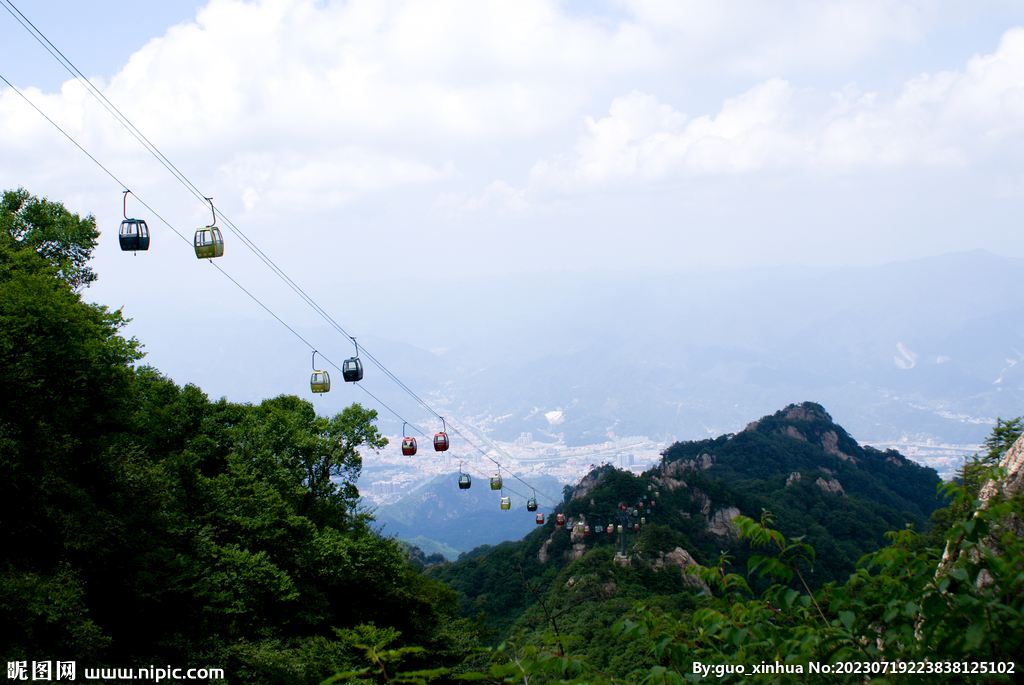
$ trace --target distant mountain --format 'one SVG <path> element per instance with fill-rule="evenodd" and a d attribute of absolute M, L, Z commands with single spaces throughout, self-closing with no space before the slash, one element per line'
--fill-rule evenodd
<path fill-rule="evenodd" d="M 559 593 L 586 578 L 600 578 L 605 598 L 617 597 L 620 591 L 632 601 L 679 603 L 678 593 L 694 590 L 694 585 L 677 571 L 667 575 L 661 570 L 696 563 L 713 564 L 724 550 L 737 572 L 743 572 L 751 552 L 748 543 L 739 541 L 731 520 L 741 514 L 756 519 L 770 511 L 774 527 L 790 538 L 801 537 L 816 550 L 816 562 L 806 575 L 813 587 L 847 579 L 861 556 L 886 545 L 885 533 L 912 525 L 921 531 L 940 502 L 937 495 L 938 475 L 891 450 L 883 452 L 859 445 L 819 404 L 807 402 L 787 407 L 748 425 L 744 431 L 706 440 L 677 443 L 664 452 L 663 464 L 639 476 L 607 466 L 592 471 L 575 488 L 563 509 L 567 525 L 558 527 L 550 520 L 521 541 L 474 550 L 455 563 L 436 566 L 429 572 L 458 590 L 463 614 L 474 617 L 483 610 L 500 636 L 528 628 L 526 616 L 533 602 L 522 584 L 529 581 L 542 593 Z M 603 532 L 609 524 L 617 526 L 622 515 L 628 518 L 625 534 L 629 570 L 616 570 L 611 561 L 621 537 Z"/>
<path fill-rule="evenodd" d="M 535 494 L 506 473 L 506 493 L 511 499 L 511 510 L 500 510 L 500 492 L 491 490 L 486 478 L 474 478 L 469 489 L 463 490 L 458 487 L 458 473 L 440 475 L 394 504 L 377 507 L 374 515 L 384 534 L 391 535 L 419 546 L 427 553 L 438 552 L 447 555 L 443 549 L 431 550 L 416 540 L 422 537 L 463 553 L 483 544 L 495 544 L 504 540 L 519 540 L 536 528 L 535 515 L 526 510 L 527 498 Z M 530 476 L 529 481 L 536 489 L 540 511 L 550 512 L 553 506 L 561 502 L 562 486 L 551 476 Z"/>
<path fill-rule="evenodd" d="M 523 432 L 573 445 L 603 442 L 609 432 L 668 440 L 705 438 L 741 430 L 749 418 L 807 398 L 822 404 L 862 441 L 932 440 L 939 443 L 978 444 L 987 434 L 992 420 L 1024 414 L 1024 262 L 978 250 L 878 266 L 833 268 L 707 269 L 668 273 L 550 272 L 439 280 L 395 280 L 352 287 L 373 294 L 373 304 L 344 312 L 344 323 L 374 355 L 441 414 L 472 422 L 493 438 L 511 442 Z M 129 331 L 147 340 L 150 361 L 175 377 L 195 378 L 215 396 L 222 392 L 234 399 L 253 400 L 287 391 L 308 395 L 309 359 L 286 330 L 271 321 L 189 321 L 132 322 Z M 362 385 L 408 421 L 423 420 L 422 409 L 371 365 Z M 315 401 L 320 412 L 332 412 L 356 400 L 380 409 L 383 429 L 400 434 L 402 423 L 353 384 L 340 385 Z M 335 363 L 351 354 L 351 342 L 330 329 L 298 329 Z M 200 346 L 207 351 L 201 358 L 182 352 Z M 237 346 L 240 335 L 254 344 Z M 434 315 L 441 302 L 445 315 Z"/>

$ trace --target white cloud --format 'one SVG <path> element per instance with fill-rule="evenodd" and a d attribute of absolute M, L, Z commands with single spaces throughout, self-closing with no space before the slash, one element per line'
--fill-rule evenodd
<path fill-rule="evenodd" d="M 746 173 L 766 169 L 798 168 L 834 172 L 901 165 L 959 165 L 1006 153 L 1005 144 L 1020 145 L 1024 127 L 1024 28 L 1006 32 L 996 53 L 972 58 L 964 70 L 921 75 L 907 81 L 897 96 L 886 101 L 876 93 L 860 94 L 852 84 L 826 98 L 811 89 L 799 90 L 783 79 L 770 79 L 724 102 L 717 115 L 689 119 L 653 96 L 636 91 L 613 101 L 607 118 L 585 118 L 586 133 L 579 138 L 573 151 L 538 161 L 531 172 L 534 184 L 570 190 L 632 178 L 639 182 L 661 179 L 673 173 L 705 175 Z"/>
<path fill-rule="evenodd" d="M 921 40 L 925 31 L 940 13 L 955 14 L 958 10 L 952 2 L 898 2 L 891 0 L 720 0 L 716 2 L 701 2 L 693 0 L 626 0 L 625 4 L 639 25 L 657 37 L 676 60 L 682 60 L 692 69 L 760 76 L 773 76 L 793 69 L 823 71 L 849 66 L 883 53 L 890 44 L 911 44 Z"/>
<path fill-rule="evenodd" d="M 480 196 L 469 199 L 458 206 L 459 211 L 474 211 L 488 207 L 518 211 L 525 209 L 527 205 L 524 197 L 525 191 L 512 188 L 507 182 L 498 180 L 488 185 Z"/>

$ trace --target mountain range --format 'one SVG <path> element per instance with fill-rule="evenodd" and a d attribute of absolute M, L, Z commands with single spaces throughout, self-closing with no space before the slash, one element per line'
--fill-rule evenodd
<path fill-rule="evenodd" d="M 496 439 L 511 441 L 523 432 L 572 445 L 602 442 L 608 434 L 642 435 L 663 440 L 696 439 L 741 430 L 750 418 L 808 398 L 827 406 L 836 419 L 865 442 L 923 441 L 967 445 L 980 443 L 995 419 L 1024 414 L 1024 315 L 1024 262 L 978 250 L 875 266 L 687 270 L 676 273 L 550 272 L 427 281 L 402 280 L 352 285 L 360 306 L 349 307 L 350 298 L 326 308 L 412 390 L 442 414 L 474 424 Z M 161 322 L 134 321 L 128 330 L 147 340 L 150 361 L 175 377 L 196 378 L 212 394 L 245 401 L 286 392 L 308 396 L 309 356 L 288 332 L 271 319 L 201 321 L 169 315 Z M 378 409 L 384 431 L 400 434 L 403 420 L 428 425 L 429 415 L 371 364 L 362 385 L 378 400 L 346 383 L 315 400 L 319 411 L 332 412 L 356 400 Z M 351 342 L 332 330 L 311 326 L 297 329 L 336 364 L 353 353 Z M 205 349 L 199 359 L 188 350 Z"/>

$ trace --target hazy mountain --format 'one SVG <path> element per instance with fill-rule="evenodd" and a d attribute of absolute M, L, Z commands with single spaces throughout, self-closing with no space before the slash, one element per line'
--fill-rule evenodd
<path fill-rule="evenodd" d="M 525 430 L 578 444 L 602 441 L 610 429 L 616 434 L 685 439 L 738 431 L 749 418 L 807 398 L 827 405 L 835 418 L 865 442 L 914 438 L 956 443 L 978 443 L 989 431 L 988 420 L 1024 414 L 1024 316 L 1024 261 L 976 251 L 877 266 L 836 268 L 711 269 L 670 274 L 553 272 L 431 281 L 398 281 L 352 286 L 359 305 L 325 303 L 327 309 L 406 384 L 445 414 L 481 425 L 496 439 L 512 440 Z M 309 353 L 276 321 L 168 321 L 133 323 L 130 330 L 147 339 L 152 363 L 177 378 L 194 378 L 213 394 L 252 400 L 286 391 L 308 395 Z M 429 415 L 370 364 L 364 386 L 408 422 L 424 421 Z M 351 342 L 325 327 L 297 329 L 337 364 L 352 353 Z M 339 380 L 329 395 L 315 399 L 320 411 L 335 411 L 355 399 L 379 407 L 373 398 Z M 393 435 L 402 429 L 392 413 L 380 406 L 382 426 Z M 551 424 L 544 414 L 561 410 L 561 423 Z"/>
<path fill-rule="evenodd" d="M 511 497 L 511 510 L 501 510 L 499 504 L 500 493 L 490 489 L 487 479 L 473 479 L 470 489 L 458 488 L 458 473 L 442 475 L 393 504 L 378 507 L 374 514 L 384 533 L 415 544 L 429 554 L 437 552 L 451 557 L 451 549 L 465 552 L 484 544 L 495 544 L 505 540 L 518 540 L 536 528 L 535 515 L 526 510 L 527 499 L 535 493 L 507 475 L 505 495 Z M 539 511 L 549 513 L 558 502 L 551 499 L 561 495 L 562 488 L 554 478 L 530 476 L 531 485 L 538 490 Z M 435 548 L 429 542 L 440 543 Z"/>

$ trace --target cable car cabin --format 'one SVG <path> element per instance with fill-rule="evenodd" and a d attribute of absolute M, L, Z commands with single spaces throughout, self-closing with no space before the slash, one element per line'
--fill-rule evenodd
<path fill-rule="evenodd" d="M 458 483 L 460 489 L 469 489 L 471 486 L 471 478 L 469 474 L 460 474 Z"/>
<path fill-rule="evenodd" d="M 144 220 L 138 219 L 126 219 L 120 224 L 119 235 L 119 240 L 121 251 L 145 251 L 149 249 L 150 239 L 148 228 Z"/>
<path fill-rule="evenodd" d="M 319 370 L 314 370 L 312 374 L 310 383 L 312 393 L 324 393 L 330 391 L 330 378 L 328 372 Z"/>
<path fill-rule="evenodd" d="M 500 501 L 500 506 L 502 510 L 509 510 L 511 507 L 511 502 L 510 497 L 502 497 Z"/>
<path fill-rule="evenodd" d="M 197 258 L 201 259 L 208 258 L 215 258 L 223 256 L 224 250 L 224 242 L 220 229 L 213 226 L 207 226 L 207 227 L 197 230 L 195 234 L 194 245 Z"/>
<path fill-rule="evenodd" d="M 656 501 L 652 500 L 650 503 L 650 507 L 653 508 L 656 506 Z"/>
<path fill-rule="evenodd" d="M 536 499 L 531 497 L 527 502 L 527 509 L 531 512 L 536 511 L 538 507 Z"/>
<path fill-rule="evenodd" d="M 641 519 L 641 524 L 646 524 L 646 519 L 647 518 L 643 517 Z"/>
<path fill-rule="evenodd" d="M 434 435 L 433 442 L 435 451 L 442 452 L 448 450 L 450 445 L 446 432 L 440 432 Z"/>
<path fill-rule="evenodd" d="M 544 518 L 544 514 L 539 512 L 536 515 L 536 521 L 537 525 L 543 525 L 545 520 Z"/>
<path fill-rule="evenodd" d="M 417 450 L 416 441 L 414 437 L 404 437 L 402 443 L 402 452 L 404 456 L 411 456 L 416 454 Z"/>
<path fill-rule="evenodd" d="M 342 371 L 344 380 L 347 382 L 357 382 L 363 380 L 363 367 L 359 358 L 357 357 L 346 359 L 343 364 Z"/>
<path fill-rule="evenodd" d="M 565 518 L 564 514 L 560 513 L 559 513 L 557 514 L 556 515 L 556 525 L 559 526 L 564 526 L 565 524 Z"/>
<path fill-rule="evenodd" d="M 500 474 L 494 474 L 490 479 L 490 486 L 492 490 L 502 490 L 502 479 Z"/>
<path fill-rule="evenodd" d="M 635 522 L 633 527 L 635 532 L 639 532 L 640 528 L 640 524 Z"/>
<path fill-rule="evenodd" d="M 583 533 L 585 536 L 590 534 L 590 526 L 586 524 L 583 528 Z"/>
<path fill-rule="evenodd" d="M 618 524 L 617 527 L 617 532 L 621 534 L 623 531 L 623 526 L 622 524 Z"/>
<path fill-rule="evenodd" d="M 614 532 L 614 528 L 613 524 L 609 524 L 606 529 L 607 535 L 611 536 Z"/>

